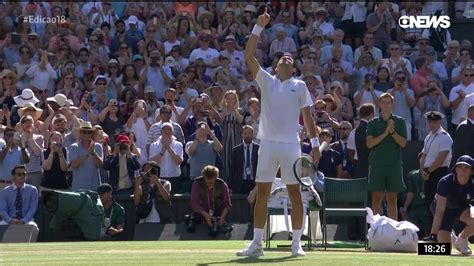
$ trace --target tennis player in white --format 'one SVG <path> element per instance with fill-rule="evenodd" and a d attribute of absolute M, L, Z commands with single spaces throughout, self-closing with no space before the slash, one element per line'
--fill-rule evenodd
<path fill-rule="evenodd" d="M 316 127 L 310 113 L 310 107 L 313 102 L 305 83 L 292 77 L 295 72 L 294 61 L 292 57 L 286 54 L 280 59 L 276 68 L 276 75 L 272 76 L 261 68 L 254 55 L 259 35 L 269 22 L 271 16 L 265 11 L 258 19 L 257 23 L 254 27 L 250 38 L 246 45 L 245 52 L 245 59 L 252 74 L 261 89 L 261 112 L 258 137 L 261 141 L 256 176 L 257 195 L 254 213 L 254 234 L 253 241 L 244 249 L 238 252 L 236 256 L 243 256 L 258 257 L 263 255 L 261 243 L 267 216 L 267 204 L 271 191 L 271 187 L 277 173 L 278 167 L 281 169 L 282 181 L 286 184 L 292 206 L 291 213 L 291 218 L 293 230 L 292 256 L 305 256 L 300 241 L 302 233 L 303 207 L 300 186 L 293 173 L 293 164 L 301 154 L 301 150 L 298 139 L 299 122 L 300 112 L 302 112 L 305 126 L 311 140 L 313 149 L 310 154 L 319 161 L 319 141 L 317 137 Z"/>

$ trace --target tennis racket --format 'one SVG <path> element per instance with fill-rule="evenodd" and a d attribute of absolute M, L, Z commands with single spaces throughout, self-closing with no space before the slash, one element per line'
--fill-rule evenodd
<path fill-rule="evenodd" d="M 293 167 L 294 174 L 296 178 L 301 185 L 305 187 L 312 187 L 318 176 L 316 175 L 318 167 L 318 163 L 313 161 L 312 157 L 306 154 L 303 154 L 294 162 Z M 320 153 L 326 148 L 328 144 L 327 142 L 323 142 L 319 147 Z"/>

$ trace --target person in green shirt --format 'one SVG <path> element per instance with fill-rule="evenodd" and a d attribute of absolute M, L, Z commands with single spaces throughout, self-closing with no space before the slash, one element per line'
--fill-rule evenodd
<path fill-rule="evenodd" d="M 103 227 L 101 233 L 101 240 L 113 240 L 117 239 L 122 234 L 124 230 L 125 214 L 124 208 L 115 201 L 112 196 L 112 186 L 106 183 L 102 183 L 97 190 L 99 196 L 104 208 L 104 218 Z"/>
<path fill-rule="evenodd" d="M 369 121 L 366 132 L 367 138 L 367 145 L 370 150 L 369 163 L 368 190 L 371 191 L 372 199 L 372 209 L 375 214 L 381 214 L 381 206 L 384 194 L 387 202 L 388 216 L 396 221 L 398 217 L 397 198 L 397 193 L 405 190 L 405 185 L 403 180 L 402 161 L 402 148 L 406 146 L 407 140 L 407 135 L 405 122 L 403 118 L 392 114 L 394 99 L 392 95 L 388 93 L 384 93 L 379 98 L 379 102 L 380 112 L 379 116 Z"/>
<path fill-rule="evenodd" d="M 420 170 L 412 170 L 407 176 L 405 181 L 407 187 L 406 192 L 400 193 L 402 198 L 404 198 L 403 205 L 400 209 L 400 213 L 403 219 L 413 223 L 414 224 L 419 227 L 420 231 L 419 235 L 422 237 L 429 235 L 431 227 L 431 218 L 427 208 L 425 207 L 426 205 L 424 186 L 423 180 L 420 174 Z"/>

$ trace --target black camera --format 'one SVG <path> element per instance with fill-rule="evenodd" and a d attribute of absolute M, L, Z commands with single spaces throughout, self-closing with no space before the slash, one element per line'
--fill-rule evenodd
<path fill-rule="evenodd" d="M 423 97 L 437 90 L 435 87 L 431 87 L 433 88 L 430 88 L 422 92 L 419 96 L 419 97 Z"/>
<path fill-rule="evenodd" d="M 195 218 L 193 214 L 188 214 L 184 216 L 184 220 L 186 227 L 187 232 L 190 233 L 194 233 L 195 231 Z"/>
<path fill-rule="evenodd" d="M 216 217 L 212 217 L 212 225 L 209 231 L 209 236 L 213 237 L 217 237 L 217 236 L 219 232 L 219 228 L 218 221 Z"/>
<path fill-rule="evenodd" d="M 154 175 L 158 176 L 159 174 L 158 170 L 154 168 L 151 168 L 150 170 L 146 172 L 142 172 L 140 175 L 143 181 L 144 182 L 148 183 L 149 181 L 149 177 L 153 175 Z"/>
<path fill-rule="evenodd" d="M 317 117 L 318 118 L 322 118 L 322 117 L 324 113 L 325 112 L 318 112 L 316 113 Z"/>
<path fill-rule="evenodd" d="M 124 143 L 119 143 L 119 149 L 122 150 L 127 150 L 127 145 Z"/>

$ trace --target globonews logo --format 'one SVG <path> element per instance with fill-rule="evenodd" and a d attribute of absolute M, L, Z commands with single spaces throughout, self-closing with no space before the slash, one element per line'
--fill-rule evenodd
<path fill-rule="evenodd" d="M 448 16 L 401 16 L 398 21 L 400 27 L 405 29 L 410 28 L 418 28 L 425 29 L 432 28 L 436 29 L 439 27 L 446 29 L 450 28 L 450 17 Z"/>

